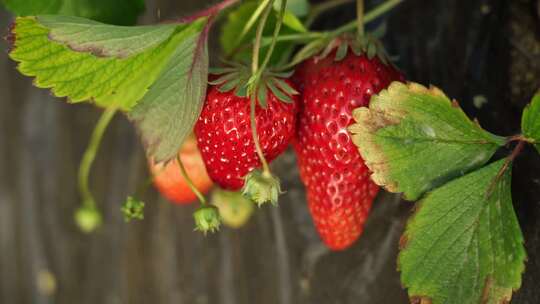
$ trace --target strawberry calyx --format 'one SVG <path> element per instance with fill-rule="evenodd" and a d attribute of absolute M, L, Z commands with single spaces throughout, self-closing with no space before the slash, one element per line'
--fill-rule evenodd
<path fill-rule="evenodd" d="M 384 64 L 388 65 L 392 64 L 390 58 L 380 40 L 374 35 L 370 34 L 362 35 L 363 36 L 358 35 L 344 34 L 343 36 L 335 38 L 328 44 L 317 58 L 322 60 L 332 53 L 336 49 L 334 61 L 338 62 L 344 59 L 350 50 L 357 56 L 366 55 L 370 60 L 376 57 Z"/>
<path fill-rule="evenodd" d="M 289 64 L 284 66 L 283 69 L 287 69 L 295 66 L 305 60 L 313 57 L 317 61 L 324 59 L 333 53 L 335 62 L 343 60 L 351 50 L 357 56 L 366 55 L 370 60 L 376 57 L 384 64 L 395 68 L 390 57 L 386 51 L 379 38 L 384 35 L 385 28 L 382 26 L 371 33 L 362 35 L 350 33 L 345 33 L 338 36 L 328 35 L 315 40 L 307 44 L 297 52 Z"/>
<path fill-rule="evenodd" d="M 213 69 L 210 70 L 210 74 L 215 75 L 213 79 L 208 84 L 216 86 L 221 93 L 228 92 L 234 90 L 235 96 L 242 97 L 255 96 L 261 108 L 267 108 L 267 96 L 269 91 L 281 101 L 287 103 L 293 103 L 292 96 L 300 93 L 290 86 L 285 80 L 291 76 L 293 72 L 275 72 L 271 70 L 266 70 L 261 73 L 253 75 L 249 67 L 238 63 L 228 62 L 229 67 Z"/>
<path fill-rule="evenodd" d="M 208 232 L 212 233 L 218 231 L 221 223 L 221 219 L 218 208 L 212 205 L 203 205 L 192 214 L 194 218 L 196 226 L 195 230 L 204 233 L 202 234 L 207 234 Z"/>
<path fill-rule="evenodd" d="M 125 222 L 129 222 L 134 219 L 139 220 L 143 220 L 144 218 L 144 209 L 145 203 L 140 200 L 135 198 L 131 196 L 128 196 L 121 209 L 122 213 L 123 213 Z"/>
<path fill-rule="evenodd" d="M 245 178 L 245 182 L 243 187 L 241 191 L 243 195 L 255 202 L 259 207 L 265 203 L 269 202 L 273 205 L 277 205 L 278 197 L 282 192 L 279 179 L 268 171 L 263 171 L 256 169 L 250 172 Z"/>

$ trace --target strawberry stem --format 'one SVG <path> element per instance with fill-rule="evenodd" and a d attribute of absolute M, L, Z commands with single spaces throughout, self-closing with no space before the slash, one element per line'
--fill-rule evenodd
<path fill-rule="evenodd" d="M 256 129 L 255 108 L 256 110 L 256 94 L 253 94 L 250 99 L 250 120 L 253 138 L 256 150 L 257 153 L 262 165 L 263 170 L 263 174 L 267 175 L 271 175 L 270 172 L 269 166 L 265 158 L 261 147 Z"/>
<path fill-rule="evenodd" d="M 287 0 L 282 0 L 278 18 L 277 23 L 274 29 L 272 40 L 270 47 L 262 64 L 259 70 L 259 74 L 260 74 L 264 71 L 268 64 L 270 60 L 276 44 L 277 42 L 277 38 L 279 35 L 283 22 L 283 20 L 287 4 Z"/>
<path fill-rule="evenodd" d="M 189 176 L 181 159 L 180 154 L 178 154 L 176 158 L 177 161 L 181 171 L 181 173 L 183 177 L 186 181 L 189 187 L 192 191 L 197 197 L 200 202 L 202 206 L 208 205 L 204 196 L 197 188 L 190 177 Z"/>
<path fill-rule="evenodd" d="M 358 0 L 356 1 L 357 5 L 356 9 L 357 15 L 356 23 L 357 27 L 358 35 L 362 38 L 365 34 L 364 21 L 364 1 L 362 0 Z"/>
<path fill-rule="evenodd" d="M 275 46 L 281 27 L 286 6 L 287 0 L 282 0 L 278 21 L 275 27 L 271 44 L 262 65 L 259 68 L 259 55 L 264 28 L 269 15 L 273 7 L 274 0 L 270 0 L 266 6 L 257 28 L 255 41 L 253 45 L 252 68 L 252 75 L 250 81 L 250 87 L 249 91 L 250 95 L 250 122 L 254 144 L 263 169 L 263 174 L 267 175 L 271 175 L 269 167 L 262 150 L 259 140 L 257 132 L 255 114 L 258 88 L 260 84 L 259 83 L 262 73 L 268 64 Z"/>
<path fill-rule="evenodd" d="M 506 157 L 506 159 L 503 165 L 491 183 L 486 194 L 488 198 L 493 192 L 497 183 L 502 177 L 505 172 L 509 169 L 510 165 L 517 157 L 523 150 L 527 142 L 528 141 L 526 141 L 522 139 L 515 139 L 519 142 L 518 143 L 512 151 L 510 155 Z"/>
<path fill-rule="evenodd" d="M 364 23 L 367 23 L 379 17 L 392 9 L 396 6 L 403 2 L 405 0 L 388 0 L 371 10 L 364 16 Z M 330 31 L 330 35 L 334 37 L 349 31 L 353 30 L 358 24 L 356 19 L 331 32 Z"/>
<path fill-rule="evenodd" d="M 259 54 L 261 43 L 262 36 L 266 22 L 270 13 L 271 12 L 274 0 L 269 2 L 265 8 L 257 29 L 255 42 L 253 46 L 252 67 L 252 75 L 256 75 L 259 69 Z"/>
<path fill-rule="evenodd" d="M 95 159 L 97 152 L 99 149 L 104 133 L 118 109 L 118 107 L 114 106 L 105 109 L 98 121 L 92 133 L 90 141 L 81 161 L 78 173 L 78 181 L 79 191 L 83 202 L 80 210 L 84 209 L 92 212 L 99 213 L 96 206 L 94 198 L 90 190 L 89 181 L 90 170 Z"/>

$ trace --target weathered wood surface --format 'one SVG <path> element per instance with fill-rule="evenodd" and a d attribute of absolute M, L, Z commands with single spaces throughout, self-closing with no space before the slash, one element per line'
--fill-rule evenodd
<path fill-rule="evenodd" d="M 289 304 L 312 303 L 407 303 L 406 294 L 401 288 L 396 267 L 397 244 L 411 205 L 390 194 L 380 195 L 361 241 L 347 252 L 331 253 L 320 243 L 307 211 L 303 189 L 294 166 L 294 156 L 290 151 L 273 164 L 288 190 L 280 202 L 280 208 L 262 208 L 245 228 L 237 231 L 224 229 L 218 234 L 204 237 L 192 231 L 192 206 L 178 207 L 167 203 L 152 190 L 144 197 L 147 207 L 144 222 L 125 224 L 119 211 L 121 201 L 146 179 L 145 160 L 141 146 L 132 127 L 124 117 L 117 117 L 108 131 L 92 174 L 92 184 L 105 217 L 105 226 L 93 235 L 82 235 L 73 224 L 72 215 L 79 202 L 76 186 L 76 169 L 99 111 L 88 105 L 69 105 L 53 97 L 46 91 L 32 87 L 31 80 L 20 75 L 6 55 L 6 45 L 2 40 L 0 60 L 0 303 L 73 304 L 158 303 Z M 386 43 L 390 52 L 400 56 L 399 64 L 411 80 L 435 84 L 460 101 L 468 114 L 478 118 L 489 130 L 505 135 L 518 132 L 520 111 L 532 91 L 513 92 L 509 84 L 517 76 L 510 71 L 525 56 L 525 66 L 539 70 L 534 52 L 522 57 L 515 54 L 521 40 L 513 35 L 512 22 L 531 22 L 527 27 L 534 41 L 538 41 L 538 17 L 534 8 L 536 1 L 472 0 L 448 1 L 408 1 L 389 16 Z M 540 158 L 530 150 L 517 161 L 514 173 L 514 199 L 525 235 L 529 258 L 523 286 L 512 303 L 540 303 L 540 224 Z M 204 6 L 203 1 L 160 1 L 149 1 L 143 23 L 155 22 L 158 8 L 162 19 L 178 16 Z M 340 24 L 353 15 L 345 8 L 329 14 L 319 25 Z M 473 106 L 472 97 L 483 94 L 490 101 L 480 109 Z M 0 28 L 5 29 L 11 17 L 0 10 Z M 47 274 L 55 276 L 56 289 L 46 288 Z M 532 81 L 540 82 L 537 72 Z"/>

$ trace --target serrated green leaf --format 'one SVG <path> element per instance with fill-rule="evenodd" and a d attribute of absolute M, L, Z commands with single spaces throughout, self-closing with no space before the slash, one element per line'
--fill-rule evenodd
<path fill-rule="evenodd" d="M 533 141 L 536 148 L 540 153 L 540 91 L 538 91 L 533 97 L 530 104 L 525 108 L 522 117 L 522 129 L 524 136 Z"/>
<path fill-rule="evenodd" d="M 207 36 L 205 31 L 201 32 L 199 25 L 195 23 L 190 25 L 193 31 L 184 30 L 179 35 L 183 36 L 163 71 L 144 97 L 129 114 L 130 118 L 135 121 L 140 132 L 148 154 L 152 156 L 157 162 L 170 160 L 175 157 L 184 140 L 192 131 L 193 127 L 201 112 L 206 92 L 208 73 L 208 57 Z"/>
<path fill-rule="evenodd" d="M 402 249 L 399 258 L 398 264 L 401 271 L 401 279 L 411 298 L 426 299 L 432 304 L 496 304 L 509 302 L 513 292 L 520 287 L 526 254 L 523 245 L 523 237 L 512 205 L 511 192 L 511 174 L 509 169 L 501 176 L 497 176 L 506 161 L 504 159 L 452 181 L 428 194 L 419 204 L 418 209 L 408 224 L 401 242 Z"/>
<path fill-rule="evenodd" d="M 111 24 L 124 25 L 131 25 L 136 23 L 137 16 L 144 11 L 144 0 L 2 0 L 3 3 L 6 8 L 18 16 L 29 16 L 49 14 L 83 17 Z"/>
<path fill-rule="evenodd" d="M 19 63 L 18 68 L 22 74 L 35 77 L 35 86 L 42 88 L 50 88 L 57 97 L 68 97 L 70 102 L 93 101 L 100 106 L 107 106 L 114 104 L 127 112 L 146 94 L 149 87 L 157 78 L 175 50 L 185 37 L 199 32 L 204 24 L 204 20 L 198 21 L 190 26 L 183 24 L 176 25 L 146 26 L 128 28 L 117 26 L 111 26 L 80 18 L 57 16 L 40 16 L 36 17 L 18 17 L 13 28 L 14 44 L 9 56 Z M 150 33 L 156 34 L 154 38 L 149 39 L 151 46 L 143 47 L 140 43 L 130 45 L 134 49 L 129 49 L 130 43 L 148 38 Z M 109 55 L 114 57 L 98 57 L 90 52 Z M 84 51 L 74 51 L 65 44 L 71 45 Z M 62 42 L 49 39 L 50 34 Z M 41 22 L 52 26 L 52 31 L 45 26 Z M 171 33 L 167 38 L 164 33 Z"/>
<path fill-rule="evenodd" d="M 395 81 L 387 89 L 372 97 L 369 108 L 359 108 L 353 111 L 353 115 L 357 123 L 350 127 L 354 141 L 367 165 L 373 173 L 372 178 L 375 182 L 392 192 L 403 192 L 408 200 L 417 200 L 423 193 L 485 164 L 499 147 L 505 144 L 504 138 L 492 135 L 467 118 L 456 102 L 452 103 L 440 90 L 434 87 L 428 89 L 416 83 L 405 84 Z"/>

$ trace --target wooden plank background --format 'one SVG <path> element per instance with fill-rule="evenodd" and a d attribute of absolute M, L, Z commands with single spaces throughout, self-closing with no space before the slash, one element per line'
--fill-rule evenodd
<path fill-rule="evenodd" d="M 125 224 L 119 211 L 121 203 L 147 176 L 142 148 L 131 125 L 124 117 L 117 116 L 108 132 L 92 173 L 91 181 L 106 223 L 96 234 L 84 235 L 73 225 L 73 213 L 79 203 L 76 187 L 77 166 L 100 111 L 88 105 L 69 105 L 54 97 L 47 91 L 32 87 L 31 79 L 21 76 L 6 55 L 7 45 L 0 41 L 0 303 L 67 304 L 165 303 L 212 304 L 389 303 L 407 303 L 406 293 L 402 290 L 396 268 L 397 245 L 412 203 L 404 202 L 394 195 L 383 193 L 379 196 L 361 241 L 345 252 L 331 253 L 320 242 L 307 211 L 303 187 L 300 183 L 293 153 L 289 151 L 273 164 L 287 191 L 281 198 L 279 208 L 262 207 L 245 228 L 238 230 L 223 229 L 220 233 L 206 237 L 193 232 L 192 206 L 180 207 L 167 203 L 152 190 L 143 198 L 147 203 L 145 221 Z M 468 114 L 479 119 L 483 126 L 497 134 L 508 135 L 518 132 L 521 110 L 540 82 L 539 1 L 469 0 L 408 0 L 387 17 L 388 32 L 384 40 L 390 53 L 399 55 L 399 64 L 411 80 L 436 85 L 459 100 Z M 540 303 L 540 224 L 540 158 L 530 149 L 516 163 L 513 188 L 515 204 L 525 235 L 529 256 L 523 286 L 512 303 Z M 158 14 L 164 19 L 185 15 L 207 5 L 206 1 L 147 0 L 147 10 L 140 23 L 156 23 Z M 347 7 L 328 14 L 316 25 L 322 28 L 344 23 L 355 16 Z M 0 32 L 4 32 L 11 19 L 7 12 L 0 10 Z M 473 96 L 484 95 L 489 102 L 480 109 L 472 105 Z"/>

